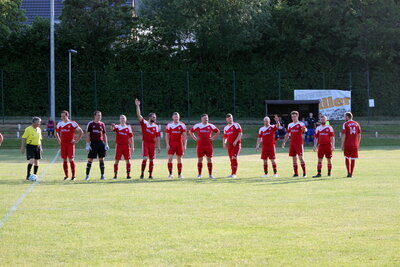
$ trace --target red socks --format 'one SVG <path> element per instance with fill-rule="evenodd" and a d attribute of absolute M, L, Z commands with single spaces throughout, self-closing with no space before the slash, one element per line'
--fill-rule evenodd
<path fill-rule="evenodd" d="M 149 176 L 153 176 L 152 175 L 154 164 L 155 163 L 151 160 L 150 159 L 149 166 Z"/>
<path fill-rule="evenodd" d="M 347 157 L 345 160 L 346 170 L 347 168 L 347 173 L 350 174 L 351 173 L 350 170 L 350 161 Z"/>
<path fill-rule="evenodd" d="M 212 175 L 212 171 L 213 165 L 212 163 L 207 163 L 207 164 L 209 175 Z"/>
<path fill-rule="evenodd" d="M 351 161 L 350 174 L 353 175 L 353 173 L 355 165 L 355 161 L 353 158 Z"/>
<path fill-rule="evenodd" d="M 65 177 L 68 177 L 68 162 L 66 161 L 63 162 L 63 167 L 65 175 Z"/>
<path fill-rule="evenodd" d="M 117 176 L 118 170 L 118 164 L 114 164 L 114 175 Z"/>
<path fill-rule="evenodd" d="M 72 177 L 75 177 L 76 171 L 75 172 L 76 168 L 76 165 L 74 161 L 70 161 L 71 170 L 72 174 Z"/>
<path fill-rule="evenodd" d="M 130 163 L 126 163 L 126 168 L 127 176 L 129 176 L 131 171 L 131 164 Z"/>
<path fill-rule="evenodd" d="M 170 176 L 172 174 L 173 164 L 171 163 L 167 163 L 168 169 Z"/>
<path fill-rule="evenodd" d="M 318 174 L 321 174 L 322 166 L 322 162 L 318 162 L 317 166 L 317 170 Z"/>
<path fill-rule="evenodd" d="M 145 171 L 146 167 L 147 160 L 142 160 L 141 169 L 141 175 L 145 174 L 144 173 L 144 169 Z"/>
<path fill-rule="evenodd" d="M 263 167 L 264 165 L 264 174 L 268 174 L 268 163 L 264 163 Z"/>
<path fill-rule="evenodd" d="M 232 175 L 236 175 L 237 170 L 238 166 L 238 163 L 237 159 L 231 159 L 231 165 Z"/>
<path fill-rule="evenodd" d="M 306 174 L 306 167 L 305 163 L 301 163 L 301 165 L 303 172 L 303 176 L 307 175 Z"/>
<path fill-rule="evenodd" d="M 272 165 L 274 173 L 275 174 L 277 174 L 277 167 L 276 163 L 273 163 Z"/>
<path fill-rule="evenodd" d="M 201 175 L 202 171 L 203 164 L 199 162 L 198 163 L 197 165 L 198 169 L 198 174 Z"/>
<path fill-rule="evenodd" d="M 298 164 L 297 163 L 293 163 L 294 174 L 297 175 L 298 175 Z"/>
<path fill-rule="evenodd" d="M 181 175 L 182 169 L 182 163 L 177 163 L 178 173 L 178 175 Z"/>

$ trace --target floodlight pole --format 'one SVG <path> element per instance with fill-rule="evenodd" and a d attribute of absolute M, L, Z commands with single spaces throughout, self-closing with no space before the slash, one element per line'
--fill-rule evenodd
<path fill-rule="evenodd" d="M 50 0 L 50 117 L 54 119 L 55 119 L 55 68 L 54 47 L 54 0 Z"/>
<path fill-rule="evenodd" d="M 68 50 L 69 58 L 69 92 L 69 114 L 71 119 L 72 117 L 72 68 L 71 63 L 72 59 L 72 54 L 77 54 L 77 51 L 72 49 L 70 49 Z"/>

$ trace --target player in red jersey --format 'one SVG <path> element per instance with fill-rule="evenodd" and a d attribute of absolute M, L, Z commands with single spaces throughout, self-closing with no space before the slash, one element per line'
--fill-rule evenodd
<path fill-rule="evenodd" d="M 206 114 L 201 115 L 201 122 L 196 124 L 190 129 L 189 133 L 193 139 L 197 142 L 196 145 L 198 161 L 198 174 L 197 179 L 202 177 L 203 157 L 206 156 L 207 158 L 207 163 L 209 174 L 209 178 L 213 179 L 216 178 L 212 175 L 212 171 L 213 165 L 212 166 L 213 147 L 212 142 L 216 139 L 220 132 L 220 130 L 214 125 L 208 122 L 209 120 L 207 113 Z M 197 136 L 194 134 L 197 133 Z M 214 135 L 211 134 L 214 133 Z"/>
<path fill-rule="evenodd" d="M 305 162 L 303 157 L 304 151 L 303 142 L 304 142 L 303 138 L 303 134 L 307 131 L 306 127 L 304 123 L 299 121 L 299 114 L 296 110 L 291 112 L 292 123 L 289 123 L 286 135 L 282 144 L 283 149 L 290 136 L 290 142 L 289 155 L 293 160 L 293 165 L 294 173 L 293 177 L 298 177 L 298 171 L 297 156 L 299 158 L 303 172 L 303 177 L 305 178 L 307 177 L 306 172 L 306 167 Z"/>
<path fill-rule="evenodd" d="M 276 114 L 274 118 L 276 125 L 270 125 L 270 119 L 267 115 L 264 119 L 264 126 L 259 129 L 259 133 L 258 135 L 256 147 L 256 151 L 259 152 L 259 147 L 262 142 L 262 148 L 261 159 L 263 160 L 264 172 L 263 178 L 269 177 L 268 172 L 268 159 L 270 159 L 273 169 L 274 173 L 273 177 L 278 177 L 277 170 L 277 165 L 275 161 L 276 145 L 275 139 L 276 133 L 280 126 L 280 122 L 279 118 Z"/>
<path fill-rule="evenodd" d="M 226 120 L 227 124 L 224 128 L 223 143 L 223 149 L 228 149 L 228 155 L 230 160 L 231 166 L 231 175 L 228 176 L 228 178 L 236 178 L 236 173 L 238 168 L 238 164 L 237 157 L 239 156 L 241 149 L 241 145 L 242 129 L 239 123 L 234 122 L 232 114 L 228 113 L 226 116 Z"/>
<path fill-rule="evenodd" d="M 56 137 L 60 145 L 61 153 L 61 157 L 63 160 L 63 167 L 65 175 L 64 180 L 69 180 L 68 169 L 68 158 L 70 163 L 71 171 L 71 180 L 75 180 L 75 174 L 76 166 L 74 161 L 75 153 L 75 144 L 79 142 L 83 134 L 82 130 L 76 122 L 69 119 L 69 112 L 64 109 L 61 113 L 61 121 L 57 124 L 56 131 Z M 77 138 L 75 138 L 75 132 L 79 132 Z"/>
<path fill-rule="evenodd" d="M 166 129 L 166 148 L 168 155 L 168 162 L 167 166 L 168 168 L 169 174 L 168 178 L 173 178 L 172 172 L 173 166 L 172 162 L 174 154 L 176 154 L 177 160 L 178 178 L 183 178 L 182 174 L 182 157 L 187 147 L 187 129 L 185 124 L 180 121 L 180 115 L 178 112 L 174 112 L 172 116 L 173 121 L 167 124 Z"/>
<path fill-rule="evenodd" d="M 317 175 L 312 177 L 315 178 L 321 177 L 321 173 L 323 157 L 325 156 L 327 160 L 328 177 L 331 175 L 332 163 L 331 164 L 332 153 L 335 148 L 335 142 L 334 131 L 331 125 L 326 125 L 327 120 L 327 116 L 320 116 L 320 125 L 316 129 L 314 137 L 314 151 L 317 152 L 318 158 L 317 171 Z"/>
<path fill-rule="evenodd" d="M 141 126 L 142 136 L 142 153 L 143 159 L 141 167 L 141 172 L 140 179 L 144 179 L 144 172 L 146 167 L 147 159 L 149 159 L 149 179 L 153 179 L 152 173 L 153 173 L 155 155 L 156 145 L 157 147 L 157 153 L 160 153 L 161 149 L 160 142 L 160 134 L 158 126 L 155 122 L 156 120 L 156 114 L 151 112 L 148 116 L 148 121 L 144 119 L 141 115 L 140 108 L 140 101 L 137 99 L 135 99 L 136 110 L 137 116 Z"/>
<path fill-rule="evenodd" d="M 355 165 L 355 161 L 358 157 L 358 152 L 359 146 L 361 139 L 361 129 L 360 124 L 353 120 L 353 114 L 350 112 L 345 112 L 345 123 L 343 124 L 342 137 L 341 147 L 344 152 L 346 168 L 348 173 L 347 176 L 349 178 L 352 178 Z"/>
<path fill-rule="evenodd" d="M 116 135 L 116 147 L 115 156 L 114 171 L 114 175 L 113 179 L 117 179 L 118 169 L 119 162 L 123 156 L 126 162 L 126 167 L 127 179 L 131 179 L 130 173 L 131 169 L 130 159 L 132 154 L 134 150 L 133 131 L 131 126 L 127 124 L 127 119 L 125 115 L 120 115 L 120 124 L 117 125 L 113 123 L 111 126 L 112 131 L 114 131 Z"/>
<path fill-rule="evenodd" d="M 92 114 L 94 115 L 94 120 L 88 123 L 86 133 L 87 133 L 86 138 L 86 150 L 88 153 L 88 160 L 86 168 L 86 175 L 85 180 L 88 181 L 92 163 L 95 158 L 99 157 L 99 164 L 101 175 L 100 180 L 105 180 L 106 179 L 104 174 L 105 170 L 104 159 L 106 156 L 106 151 L 109 151 L 108 141 L 105 124 L 101 122 L 102 114 L 100 111 L 96 111 Z"/>

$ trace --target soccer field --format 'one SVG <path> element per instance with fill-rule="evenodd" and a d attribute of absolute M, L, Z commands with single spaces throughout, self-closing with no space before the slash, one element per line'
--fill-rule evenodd
<path fill-rule="evenodd" d="M 324 160 L 323 178 L 310 178 L 316 171 L 316 154 L 308 150 L 305 155 L 309 178 L 293 178 L 291 163 L 286 151 L 277 155 L 279 178 L 260 178 L 262 171 L 262 162 L 252 149 L 245 148 L 239 160 L 238 179 L 225 178 L 229 173 L 229 160 L 222 149 L 217 149 L 214 158 L 215 180 L 195 178 L 197 170 L 194 149 L 190 148 L 184 161 L 184 180 L 166 178 L 167 174 L 165 150 L 156 161 L 154 180 L 139 180 L 139 151 L 135 151 L 133 163 L 133 180 L 123 179 L 125 166 L 120 162 L 120 178 L 112 181 L 112 150 L 106 164 L 107 181 L 99 181 L 98 161 L 93 164 L 90 182 L 83 181 L 87 154 L 81 149 L 77 152 L 77 181 L 63 181 L 62 165 L 55 149 L 47 149 L 39 171 L 40 183 L 34 184 L 25 180 L 26 158 L 16 150 L 0 149 L 0 265 L 44 266 L 53 265 L 82 266 L 100 265 L 161 266 L 224 266 L 239 265 L 258 266 L 275 265 L 318 266 L 325 265 L 370 266 L 389 266 L 400 265 L 400 184 L 398 166 L 400 158 L 400 147 L 374 147 L 361 151 L 355 172 L 355 178 L 344 178 L 346 174 L 342 152 L 336 151 L 334 155 L 333 177 L 326 177 L 326 164 Z"/>

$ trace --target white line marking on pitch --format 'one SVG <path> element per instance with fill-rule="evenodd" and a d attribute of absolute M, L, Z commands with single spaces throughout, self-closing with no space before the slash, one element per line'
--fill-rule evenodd
<path fill-rule="evenodd" d="M 39 184 L 41 179 L 40 179 L 38 180 L 37 180 L 29 186 L 26 190 L 17 200 L 14 204 L 7 212 L 0 221 L 0 229 L 3 227 L 8 220 L 17 210 L 20 205 L 23 201 L 29 194 L 34 188 L 36 186 Z M 55 156 L 51 162 L 45 169 L 40 176 L 44 178 L 48 170 L 53 164 L 57 159 L 60 153 L 60 150 L 58 150 Z"/>

